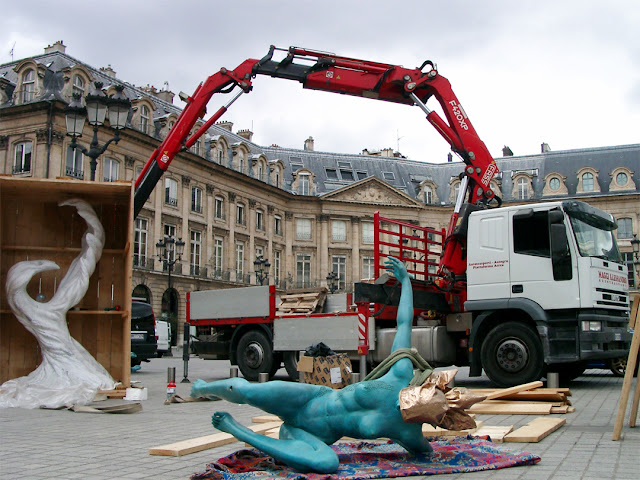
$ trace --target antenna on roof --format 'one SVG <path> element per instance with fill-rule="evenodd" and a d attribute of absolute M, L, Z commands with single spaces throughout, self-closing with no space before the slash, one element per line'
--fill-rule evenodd
<path fill-rule="evenodd" d="M 9 53 L 11 56 L 11 61 L 15 60 L 14 59 L 14 51 L 16 43 L 14 40 L 14 43 Z"/>

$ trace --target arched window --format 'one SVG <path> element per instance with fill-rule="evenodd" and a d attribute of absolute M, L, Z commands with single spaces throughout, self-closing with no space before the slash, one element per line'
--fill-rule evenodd
<path fill-rule="evenodd" d="M 24 103 L 33 101 L 35 96 L 35 81 L 36 77 L 35 70 L 31 69 L 25 71 L 22 77 L 22 102 Z"/>
<path fill-rule="evenodd" d="M 425 186 L 423 191 L 424 193 L 424 203 L 427 204 L 432 204 L 433 202 L 433 190 L 431 186 Z"/>
<path fill-rule="evenodd" d="M 149 125 L 150 117 L 149 108 L 145 105 L 141 105 L 140 110 L 140 129 L 143 133 L 148 134 L 149 132 Z"/>
<path fill-rule="evenodd" d="M 524 200 L 528 199 L 529 195 L 529 183 L 527 178 L 522 177 L 517 180 L 517 191 L 518 199 L 520 200 Z"/>
<path fill-rule="evenodd" d="M 587 172 L 582 175 L 582 183 L 583 191 L 588 192 L 594 191 L 594 177 L 592 173 L 591 172 Z"/>
<path fill-rule="evenodd" d="M 300 173 L 299 176 L 298 193 L 301 195 L 309 195 L 310 193 L 310 175 L 307 173 Z"/>
<path fill-rule="evenodd" d="M 79 75 L 76 74 L 73 78 L 72 93 L 73 94 L 77 94 L 81 96 L 82 97 L 84 97 L 85 93 L 85 82 L 83 78 Z"/>
<path fill-rule="evenodd" d="M 557 191 L 560 187 L 560 183 L 561 185 L 560 179 L 557 177 L 552 177 L 549 182 L 549 186 L 552 191 Z"/>

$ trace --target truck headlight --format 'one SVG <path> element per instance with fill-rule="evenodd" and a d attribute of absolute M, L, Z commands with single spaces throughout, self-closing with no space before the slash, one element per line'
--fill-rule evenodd
<path fill-rule="evenodd" d="M 582 321 L 582 330 L 585 331 L 598 332 L 602 331 L 602 325 L 601 321 Z"/>

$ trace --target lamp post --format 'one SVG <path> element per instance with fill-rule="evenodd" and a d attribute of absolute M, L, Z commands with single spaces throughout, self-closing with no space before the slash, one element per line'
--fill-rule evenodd
<path fill-rule="evenodd" d="M 65 110 L 67 134 L 72 137 L 71 148 L 81 150 L 83 154 L 90 157 L 91 181 L 95 181 L 95 175 L 97 164 L 97 158 L 103 153 L 112 142 L 118 143 L 120 138 L 120 130 L 124 128 L 131 108 L 131 102 L 123 93 L 124 86 L 119 85 L 115 87 L 116 93 L 108 98 L 102 90 L 103 82 L 94 82 L 94 90 L 85 97 L 86 108 L 82 102 L 80 94 L 73 94 L 73 100 Z M 98 141 L 98 128 L 104 124 L 107 112 L 111 128 L 115 129 L 115 135 L 100 147 Z M 93 136 L 89 150 L 77 144 L 77 138 L 82 136 L 86 119 L 93 128 Z"/>
<path fill-rule="evenodd" d="M 171 290 L 171 275 L 174 265 L 181 260 L 185 243 L 180 237 L 177 242 L 173 236 L 165 236 L 163 240 L 158 241 L 156 244 L 157 255 L 159 260 L 163 265 L 163 269 L 166 269 L 168 273 L 168 290 Z M 189 342 L 190 337 L 189 324 L 185 322 L 183 329 L 183 365 L 184 377 L 181 383 L 191 383 L 188 379 Z M 168 303 L 167 307 L 171 312 L 171 294 L 169 291 Z"/>
<path fill-rule="evenodd" d="M 264 280 L 268 279 L 268 275 L 269 271 L 271 265 L 268 260 L 259 255 L 254 262 L 254 266 L 256 277 L 256 281 L 261 285 L 263 285 Z"/>
<path fill-rule="evenodd" d="M 326 278 L 328 287 L 330 291 L 331 294 L 335 293 L 338 289 L 338 285 L 339 279 L 338 274 L 334 271 L 333 271 L 328 274 Z"/>

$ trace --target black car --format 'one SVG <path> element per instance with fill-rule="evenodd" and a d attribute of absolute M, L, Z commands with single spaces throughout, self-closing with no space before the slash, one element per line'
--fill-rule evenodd
<path fill-rule="evenodd" d="M 157 358 L 157 338 L 155 332 L 155 317 L 151 305 L 144 302 L 132 301 L 131 318 L 131 351 L 133 355 L 131 357 L 131 366 L 139 365 L 143 361 L 148 362 L 150 358 Z"/>

